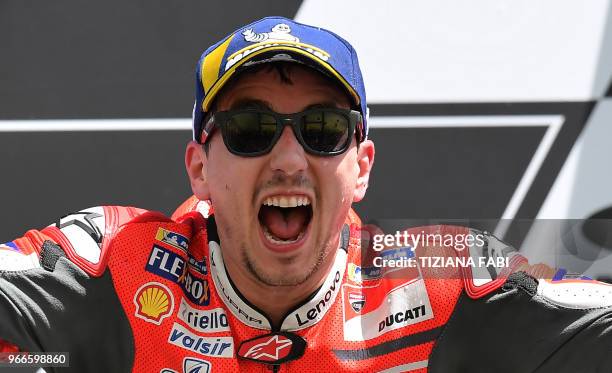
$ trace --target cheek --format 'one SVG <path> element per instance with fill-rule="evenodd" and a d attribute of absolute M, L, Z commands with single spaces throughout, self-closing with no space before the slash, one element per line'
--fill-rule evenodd
<path fill-rule="evenodd" d="M 246 222 L 253 217 L 250 207 L 249 191 L 243 176 L 238 172 L 236 168 L 230 169 L 220 167 L 211 171 L 210 192 L 210 196 L 215 212 L 219 233 L 223 240 L 231 241 L 233 237 L 239 238 L 235 235 L 230 235 L 229 229 L 236 226 L 244 227 Z"/>
<path fill-rule="evenodd" d="M 343 161 L 334 165 L 330 163 L 328 169 L 323 172 L 324 177 L 328 177 L 324 184 L 328 190 L 329 195 L 333 198 L 332 203 L 336 205 L 350 205 L 352 202 L 353 195 L 359 170 L 354 156 L 347 156 Z"/>
<path fill-rule="evenodd" d="M 253 205 L 254 199 L 258 185 L 259 176 L 262 171 L 262 165 L 254 159 L 240 159 L 236 157 L 229 157 L 226 162 L 221 162 L 215 163 L 210 167 L 209 180 L 209 184 L 210 196 L 214 206 L 215 210 L 228 216 L 233 216 L 233 220 L 249 220 L 254 218 L 258 212 L 253 209 Z"/>
<path fill-rule="evenodd" d="M 246 185 L 248 175 L 243 172 L 239 171 L 239 167 L 233 167 L 231 168 L 218 166 L 220 167 L 211 167 L 209 174 L 210 179 L 209 179 L 211 199 L 219 205 L 229 203 L 236 201 L 240 196 L 244 196 L 246 194 L 244 190 L 242 190 Z"/>
<path fill-rule="evenodd" d="M 227 152 L 222 142 L 216 141 L 211 144 L 209 164 L 207 166 L 208 170 L 207 174 L 211 199 L 219 207 L 236 205 L 244 202 L 242 199 L 248 195 L 247 190 L 250 185 L 252 188 L 254 168 L 247 160 L 239 159 Z"/>

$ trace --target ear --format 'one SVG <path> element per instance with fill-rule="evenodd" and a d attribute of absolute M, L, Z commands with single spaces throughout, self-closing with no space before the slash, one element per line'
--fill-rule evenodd
<path fill-rule="evenodd" d="M 359 145 L 357 153 L 357 163 L 359 170 L 359 172 L 354 193 L 353 202 L 359 202 L 364 198 L 368 187 L 369 177 L 374 161 L 375 150 L 374 143 L 370 140 L 366 140 Z"/>
<path fill-rule="evenodd" d="M 198 199 L 203 200 L 210 199 L 209 188 L 207 174 L 207 157 L 202 145 L 194 141 L 190 141 L 187 145 L 185 155 L 185 164 L 193 193 Z"/>

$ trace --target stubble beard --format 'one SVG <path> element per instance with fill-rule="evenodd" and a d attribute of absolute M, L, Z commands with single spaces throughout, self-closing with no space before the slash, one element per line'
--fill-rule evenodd
<path fill-rule="evenodd" d="M 265 285 L 270 286 L 282 286 L 289 287 L 298 286 L 304 283 L 308 280 L 319 270 L 326 258 L 331 252 L 332 243 L 329 240 L 325 243 L 315 244 L 318 249 L 316 253 L 316 259 L 310 268 L 304 273 L 293 275 L 286 275 L 272 276 L 260 267 L 257 264 L 249 255 L 249 251 L 245 245 L 242 246 L 242 256 L 244 266 L 247 270 L 256 280 Z M 287 261 L 287 266 L 294 260 L 290 257 Z"/>

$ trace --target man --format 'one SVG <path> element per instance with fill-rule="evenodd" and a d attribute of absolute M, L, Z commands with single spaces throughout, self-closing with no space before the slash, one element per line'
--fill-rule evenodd
<path fill-rule="evenodd" d="M 612 366 L 612 287 L 592 281 L 567 279 L 545 267 L 544 277 L 556 277 L 554 282 L 529 276 L 543 267 L 529 267 L 520 255 L 488 233 L 461 227 L 440 226 L 422 227 L 386 236 L 375 230 L 362 236 L 364 228 L 350 206 L 365 197 L 375 146 L 368 138 L 366 96 L 356 54 L 348 42 L 328 31 L 272 16 L 241 28 L 207 50 L 198 63 L 196 99 L 193 115 L 194 139 L 186 148 L 185 163 L 194 194 L 169 219 L 155 212 L 116 206 L 98 207 L 71 214 L 41 231 L 32 231 L 0 248 L 0 336 L 4 350 L 14 359 L 17 351 L 69 352 L 69 368 L 47 368 L 83 372 L 341 371 L 430 372 L 509 372 L 608 371 Z M 447 265 L 436 266 L 421 258 L 437 258 Z M 501 259 L 502 265 L 488 264 L 491 259 Z M 485 259 L 486 265 L 465 265 Z"/>

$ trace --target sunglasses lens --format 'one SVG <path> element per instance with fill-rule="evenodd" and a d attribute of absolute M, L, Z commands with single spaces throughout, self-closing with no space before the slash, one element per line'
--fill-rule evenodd
<path fill-rule="evenodd" d="M 231 111 L 217 113 L 222 130 L 224 141 L 229 150 L 237 155 L 248 156 L 255 156 L 264 154 L 270 150 L 280 135 L 284 126 L 284 121 L 290 118 L 295 132 L 299 131 L 298 139 L 304 148 L 312 153 L 320 155 L 333 155 L 341 153 L 345 150 L 350 142 L 351 135 L 350 130 L 352 126 L 349 112 L 335 109 L 312 109 L 299 114 L 285 115 L 268 112 L 248 110 L 231 112 Z"/>
<path fill-rule="evenodd" d="M 303 114 L 301 125 L 301 135 L 306 145 L 316 152 L 327 153 L 333 153 L 341 151 L 345 148 L 349 138 L 349 118 L 344 114 L 333 111 L 317 110 Z"/>
<path fill-rule="evenodd" d="M 277 130 L 277 123 L 274 117 L 266 113 L 250 112 L 234 113 L 228 120 L 224 128 L 224 136 L 227 146 L 235 152 L 247 155 L 261 152 L 265 150 L 272 144 Z"/>

